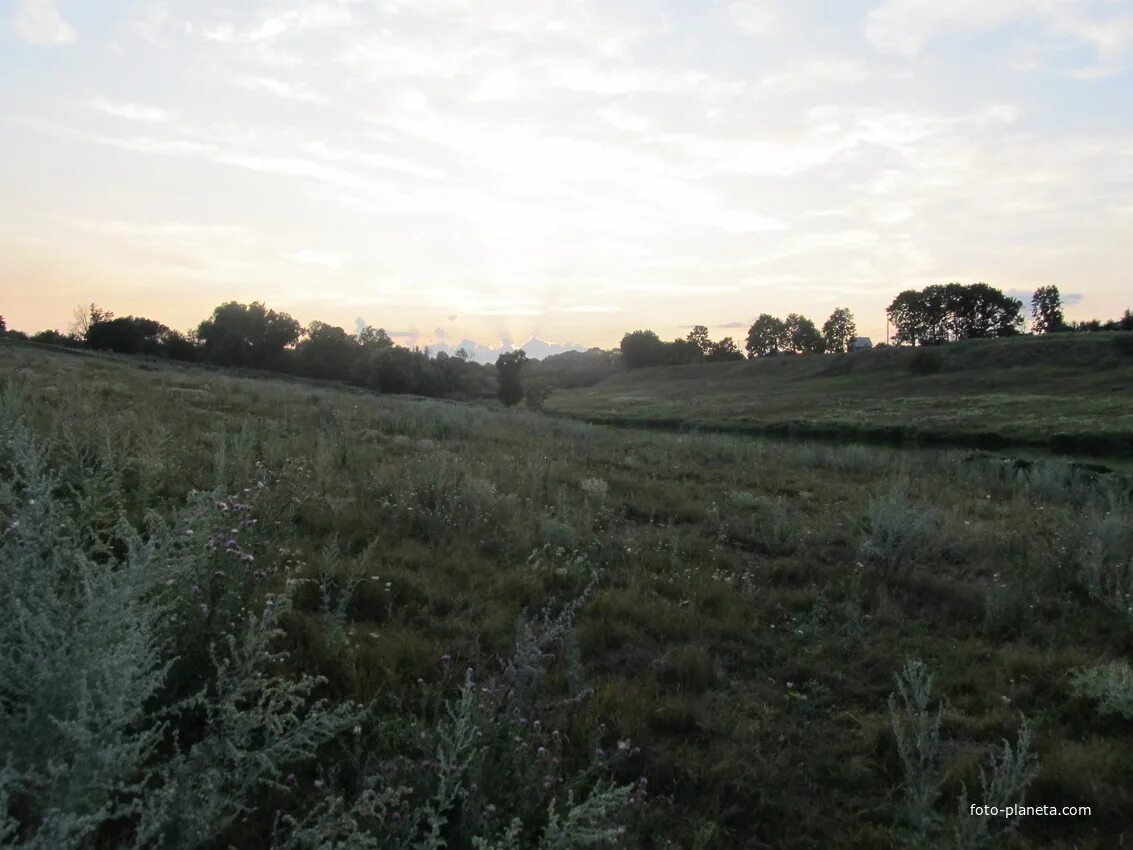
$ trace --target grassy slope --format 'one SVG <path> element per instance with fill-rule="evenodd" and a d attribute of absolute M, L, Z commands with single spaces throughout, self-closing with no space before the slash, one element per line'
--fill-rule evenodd
<path fill-rule="evenodd" d="M 1133 454 L 1133 356 L 1118 350 L 1113 333 L 974 341 L 926 350 L 940 354 L 942 369 L 937 374 L 921 375 L 912 372 L 912 363 L 922 350 L 892 349 L 837 355 L 768 358 L 736 363 L 650 369 L 621 374 L 590 388 L 556 392 L 547 403 L 547 410 L 593 421 L 690 426 L 742 431 L 785 430 L 806 434 L 899 440 L 937 441 L 992 446 L 1004 444 L 1051 446 L 1060 450 L 1117 454 Z"/>
<path fill-rule="evenodd" d="M 349 607 L 348 640 L 329 649 L 317 598 L 306 599 L 288 629 L 296 664 L 328 677 L 327 696 L 378 700 L 381 711 L 412 710 L 415 682 L 445 683 L 441 652 L 490 676 L 511 651 L 517 615 L 578 597 L 593 573 L 599 581 L 580 611 L 576 631 L 589 699 L 541 715 L 565 733 L 564 759 L 575 759 L 596 740 L 613 752 L 619 740 L 633 742 L 618 775 L 648 778 L 649 803 L 631 823 L 632 848 L 900 847 L 897 807 L 901 776 L 885 703 L 905 657 L 922 657 L 938 675 L 933 697 L 945 696 L 942 816 L 952 815 L 961 781 L 978 787 L 977 764 L 991 746 L 1016 732 L 1020 711 L 1033 720 L 1042 769 L 1028 799 L 1034 803 L 1092 805 L 1093 817 L 1026 819 L 1016 847 L 1111 848 L 1133 820 L 1133 742 L 1128 723 L 1106 719 L 1070 691 L 1069 676 L 1076 667 L 1133 654 L 1131 622 L 1089 597 L 1075 577 L 1074 556 L 1107 528 L 1104 551 L 1121 560 L 1131 558 L 1129 481 L 1112 475 L 1093 482 L 1055 462 L 1021 472 L 952 452 L 793 445 L 726 436 L 627 432 L 529 414 L 212 374 L 170 366 L 0 348 L 0 372 L 15 377 L 37 431 L 117 446 L 134 495 L 122 506 L 131 520 L 177 507 L 191 488 L 210 489 L 219 478 L 234 488 L 269 469 L 298 512 L 256 559 L 286 558 L 312 579 L 323 571 L 379 577 L 362 583 Z M 910 570 L 882 583 L 861 570 L 859 550 L 870 499 L 900 477 L 910 480 L 909 504 L 937 511 L 941 524 Z M 565 690 L 564 668 L 557 661 L 546 685 Z"/>

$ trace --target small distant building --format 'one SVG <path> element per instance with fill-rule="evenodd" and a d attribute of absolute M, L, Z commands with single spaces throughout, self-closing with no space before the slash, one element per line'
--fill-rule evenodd
<path fill-rule="evenodd" d="M 849 349 L 851 351 L 867 350 L 873 348 L 872 343 L 870 338 L 866 337 L 853 337 L 850 342 Z"/>

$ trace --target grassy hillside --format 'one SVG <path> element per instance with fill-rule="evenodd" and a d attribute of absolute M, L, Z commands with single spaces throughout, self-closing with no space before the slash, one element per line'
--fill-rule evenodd
<path fill-rule="evenodd" d="M 843 355 L 782 356 L 731 363 L 647 369 L 622 373 L 591 388 L 557 391 L 548 401 L 546 410 L 597 422 L 696 427 L 743 432 L 766 432 L 898 442 L 935 442 L 992 447 L 1009 444 L 1048 447 L 1064 452 L 1133 455 L 1133 334 L 1099 333 L 971 341 L 930 349 L 887 349 Z"/>
<path fill-rule="evenodd" d="M 740 436 L 626 431 L 538 415 L 117 359 L 0 347 L 0 842 L 20 847 L 258 847 L 299 848 L 865 848 L 920 847 L 1111 848 L 1133 838 L 1133 670 L 1133 484 L 1123 474 L 1090 474 L 1055 460 L 1017 466 L 972 452 L 783 443 Z M 860 386 L 871 373 L 916 383 L 881 353 L 856 361 L 848 375 L 820 376 L 817 359 L 724 368 L 721 375 L 790 374 L 778 386 Z M 1023 799 L 1033 805 L 1090 806 L 1088 815 L 1010 819 L 972 817 L 963 801 L 1000 806 Z M 1078 387 L 1091 346 L 1072 341 L 1062 352 L 1062 382 Z M 955 350 L 957 359 L 1006 356 L 996 345 Z M 1092 369 L 1098 392 L 1127 367 Z M 997 370 L 969 368 L 998 387 Z"/>

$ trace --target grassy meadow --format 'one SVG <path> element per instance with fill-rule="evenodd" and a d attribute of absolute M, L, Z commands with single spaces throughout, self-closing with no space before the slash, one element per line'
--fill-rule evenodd
<path fill-rule="evenodd" d="M 18 847 L 467 848 L 1114 848 L 1133 834 L 1133 481 L 1123 473 L 1096 473 L 1056 459 L 1018 464 L 977 450 L 907 449 L 614 428 L 520 410 L 400 397 L 278 378 L 239 377 L 152 361 L 0 346 L 0 694 L 0 843 Z M 997 343 L 949 347 L 938 373 L 912 374 L 907 352 L 877 351 L 841 359 L 795 358 L 634 374 L 550 397 L 555 413 L 703 423 L 856 422 L 999 435 L 1036 446 L 1054 434 L 1133 435 L 1132 360 L 1102 340 L 1069 338 L 1053 364 L 1003 354 Z M 1088 816 L 972 817 L 967 805 L 1089 805 Z M 859 401 L 870 376 L 886 377 L 867 410 Z"/>
<path fill-rule="evenodd" d="M 1021 446 L 1090 455 L 1133 457 L 1133 338 L 1127 333 L 1067 334 L 963 341 L 936 348 L 892 348 L 837 355 L 783 355 L 738 362 L 625 371 L 592 387 L 557 391 L 546 403 L 546 410 L 596 422 L 652 426 L 659 424 L 735 432 L 785 434 L 890 443 L 930 443 L 986 447 Z"/>

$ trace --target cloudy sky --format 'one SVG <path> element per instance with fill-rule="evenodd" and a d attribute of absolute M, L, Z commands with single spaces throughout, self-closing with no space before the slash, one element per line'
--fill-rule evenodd
<path fill-rule="evenodd" d="M 438 339 L 614 345 L 624 331 L 646 326 L 671 339 L 698 322 L 739 339 L 757 313 L 804 312 L 820 323 L 835 306 L 850 306 L 863 333 L 884 337 L 884 308 L 899 290 L 936 283 L 984 281 L 1021 295 L 1050 282 L 1072 297 L 1071 317 L 1115 317 L 1133 300 L 1133 0 L 483 0 L 309 0 L 122 2 L 118 0 L 9 0 L 0 3 L 0 311 L 16 329 L 66 328 L 73 305 L 87 300 L 187 329 L 223 300 L 261 300 L 304 321 L 319 319 L 351 328 L 359 317 L 422 345 Z"/>

